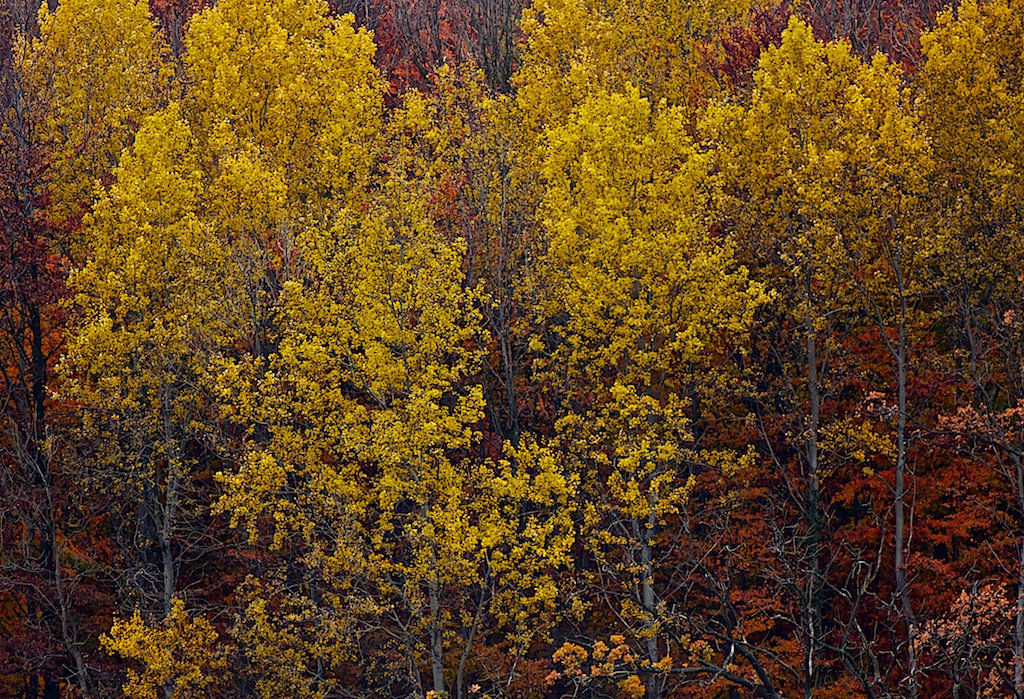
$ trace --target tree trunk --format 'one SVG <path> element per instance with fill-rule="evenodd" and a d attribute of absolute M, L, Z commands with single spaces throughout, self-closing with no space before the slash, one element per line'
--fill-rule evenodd
<path fill-rule="evenodd" d="M 445 692 L 444 668 L 443 663 L 443 642 L 440 618 L 440 588 L 436 568 L 436 551 L 432 551 L 430 577 L 428 583 L 428 589 L 430 612 L 429 630 L 430 650 L 433 690 L 439 696 Z"/>
<path fill-rule="evenodd" d="M 640 523 L 634 519 L 634 525 L 641 537 L 641 589 L 642 605 L 647 618 L 645 625 L 645 631 L 648 635 L 645 641 L 647 657 L 653 668 L 660 659 L 656 628 L 657 605 L 654 584 L 653 544 L 652 539 L 657 520 L 654 508 L 656 504 L 656 495 L 652 493 L 650 499 L 651 510 L 645 528 L 641 528 Z M 660 699 L 661 680 L 653 670 L 647 677 L 647 699 Z"/>
<path fill-rule="evenodd" d="M 906 520 L 904 500 L 906 493 L 905 477 L 907 460 L 906 429 L 907 403 L 906 346 L 907 304 L 901 276 L 897 268 L 897 274 L 900 280 L 899 288 L 901 307 L 901 315 L 898 330 L 898 341 L 896 351 L 898 404 L 897 427 L 897 458 L 895 480 L 895 531 L 894 554 L 895 581 L 908 636 L 908 674 L 910 681 L 910 697 L 918 697 L 916 637 L 916 620 L 910 600 L 907 580 L 905 554 L 906 540 Z"/>
<path fill-rule="evenodd" d="M 458 667 L 456 679 L 457 699 L 464 699 L 465 694 L 464 687 L 464 672 L 483 613 L 486 593 L 486 578 L 481 584 L 480 596 L 478 602 L 472 625 L 469 629 L 465 639 L 465 643 Z"/>
<path fill-rule="evenodd" d="M 1021 514 L 1018 548 L 1018 574 L 1014 642 L 1014 689 L 1015 697 L 1024 697 L 1024 467 L 1020 453 L 1013 453 L 1012 457 L 1015 469 L 1015 475 L 1018 504 Z"/>
<path fill-rule="evenodd" d="M 90 699 L 88 672 L 71 620 L 71 604 L 64 586 L 64 582 L 60 564 L 60 552 L 56 526 L 50 526 L 51 548 L 54 554 L 53 577 L 60 619 L 62 637 L 66 648 L 73 661 L 79 690 L 83 699 Z M 47 481 L 47 500 L 48 512 L 51 516 L 50 520 L 52 523 L 54 510 L 52 489 Z"/>
<path fill-rule="evenodd" d="M 180 475 L 180 455 L 173 428 L 171 409 L 171 389 L 168 385 L 165 389 L 164 412 L 164 435 L 167 465 L 166 482 L 166 490 L 160 532 L 160 542 L 162 577 L 162 598 L 165 616 L 170 616 L 172 609 L 172 603 L 176 588 L 175 564 L 172 547 L 178 503 L 178 494 Z"/>
<path fill-rule="evenodd" d="M 810 698 L 814 686 L 815 666 L 818 641 L 819 612 L 817 608 L 818 564 L 820 541 L 820 480 L 818 446 L 817 441 L 820 423 L 820 400 L 817 350 L 813 315 L 809 307 L 805 323 L 808 388 L 810 423 L 807 433 L 806 455 L 808 475 L 807 500 L 805 504 L 805 516 L 807 527 L 807 576 L 804 592 L 804 620 L 807 637 L 804 655 L 804 696 Z M 810 271 L 806 277 L 805 291 L 809 306 L 812 292 Z"/>

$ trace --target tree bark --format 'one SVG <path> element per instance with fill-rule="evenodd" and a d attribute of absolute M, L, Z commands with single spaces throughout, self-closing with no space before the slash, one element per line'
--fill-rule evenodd
<path fill-rule="evenodd" d="M 434 692 L 439 695 L 445 693 L 445 685 L 443 659 L 443 642 L 440 618 L 440 586 L 437 575 L 436 566 L 436 551 L 431 552 L 431 562 L 430 577 L 428 583 L 428 591 L 430 611 L 429 629 L 430 652 L 433 688 Z"/>
<path fill-rule="evenodd" d="M 817 584 L 819 575 L 818 564 L 820 541 L 820 483 L 818 441 L 821 407 L 818 370 L 818 358 L 813 315 L 811 311 L 812 286 L 811 272 L 806 274 L 805 291 L 808 308 L 805 322 L 808 392 L 810 415 L 810 424 L 807 433 L 806 457 L 808 474 L 807 500 L 805 504 L 805 518 L 808 529 L 807 536 L 807 576 L 804 592 L 804 620 L 807 637 L 804 655 L 804 697 L 809 698 L 813 691 L 818 638 Z"/>
<path fill-rule="evenodd" d="M 650 497 L 650 512 L 645 526 L 634 519 L 634 528 L 641 538 L 641 601 L 647 620 L 644 625 L 647 636 L 644 642 L 648 660 L 653 667 L 659 662 L 660 656 L 656 628 L 657 603 L 654 585 L 653 536 L 657 520 L 654 508 L 656 504 L 656 496 L 653 492 Z M 652 671 L 647 677 L 647 699 L 661 699 L 661 683 L 657 673 Z"/>
<path fill-rule="evenodd" d="M 908 308 L 899 252 L 897 251 L 894 265 L 900 298 L 900 316 L 895 360 L 896 364 L 898 404 L 897 409 L 897 456 L 895 480 L 894 507 L 895 529 L 894 554 L 895 581 L 908 636 L 908 670 L 911 697 L 918 696 L 916 636 L 916 619 L 910 600 L 906 569 L 905 550 L 907 541 L 905 508 L 907 451 L 906 436 L 907 408 L 906 342 Z"/>
<path fill-rule="evenodd" d="M 1013 658 L 1014 670 L 1014 692 L 1016 697 L 1024 697 L 1024 467 L 1020 453 L 1013 453 L 1012 457 L 1015 469 L 1016 493 L 1021 516 L 1018 546 L 1018 573 L 1014 636 L 1014 654 Z"/>

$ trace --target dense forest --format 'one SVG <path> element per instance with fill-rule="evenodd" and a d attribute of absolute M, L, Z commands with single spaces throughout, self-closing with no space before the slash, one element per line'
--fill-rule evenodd
<path fill-rule="evenodd" d="M 1024 0 L 811 0 L 791 5 L 765 0 L 332 0 L 4 0 L 0 23 L 0 696 L 27 699 L 339 698 L 966 698 L 1024 698 Z"/>

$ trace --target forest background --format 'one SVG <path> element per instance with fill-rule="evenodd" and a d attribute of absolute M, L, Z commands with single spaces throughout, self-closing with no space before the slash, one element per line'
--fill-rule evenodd
<path fill-rule="evenodd" d="M 313 0 L 61 0 L 6 0 L 0 23 L 0 695 L 14 697 L 623 697 L 1024 697 L 1024 4 L 1019 0 L 966 1 L 945 10 L 933 0 L 813 0 L 795 5 L 749 0 Z"/>

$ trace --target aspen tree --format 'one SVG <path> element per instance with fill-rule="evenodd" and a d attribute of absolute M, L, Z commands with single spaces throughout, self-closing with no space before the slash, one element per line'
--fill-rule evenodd
<path fill-rule="evenodd" d="M 1024 695 L 1024 436 L 1020 432 L 1017 414 L 1024 399 L 1024 348 L 1020 322 L 1024 309 L 1024 276 L 1020 272 L 1020 260 L 1024 250 L 1024 221 L 1020 205 L 1024 192 L 1021 164 L 1024 160 L 1024 56 L 1021 51 L 1024 34 L 1020 3 L 1000 0 L 989 3 L 965 3 L 955 11 L 940 13 L 937 28 L 921 37 L 926 61 L 915 81 L 922 120 L 935 151 L 936 169 L 933 185 L 934 223 L 931 233 L 947 251 L 938 261 L 939 283 L 952 324 L 958 329 L 960 356 L 956 362 L 975 395 L 960 428 L 994 451 L 1014 498 L 1013 537 L 1017 554 L 1015 615 L 1013 639 L 1013 690 Z"/>
<path fill-rule="evenodd" d="M 704 453 L 693 443 L 687 415 L 689 388 L 698 379 L 687 372 L 714 343 L 735 341 L 748 329 L 755 309 L 766 300 L 762 287 L 749 281 L 746 270 L 733 262 L 731 245 L 708 236 L 703 213 L 707 159 L 687 136 L 683 112 L 662 103 L 653 107 L 635 88 L 620 93 L 600 93 L 585 100 L 565 125 L 545 132 L 543 173 L 547 184 L 542 207 L 548 252 L 541 266 L 547 302 L 538 309 L 555 327 L 545 366 L 560 378 L 566 408 L 557 424 L 557 446 L 580 474 L 587 549 L 623 601 L 615 612 L 633 638 L 642 645 L 648 697 L 661 696 L 664 678 L 657 671 L 666 652 L 666 600 L 660 598 L 659 534 L 694 486 L 693 465 L 714 461 L 730 477 L 747 462 L 744 456 Z M 536 350 L 544 347 L 543 337 L 535 338 Z"/>
<path fill-rule="evenodd" d="M 66 656 L 77 690 L 88 698 L 94 691 L 82 628 L 89 623 L 76 613 L 76 601 L 70 591 L 82 578 L 85 565 L 66 566 L 70 526 L 60 507 L 77 507 L 74 496 L 65 500 L 56 485 L 64 479 L 81 482 L 62 453 L 69 436 L 59 424 L 50 392 L 54 387 L 54 366 L 61 351 L 68 313 L 60 304 L 67 297 L 66 270 L 82 256 L 80 220 L 92 201 L 97 183 L 106 180 L 143 118 L 157 107 L 161 82 L 161 47 L 143 2 L 117 1 L 106 3 L 70 0 L 53 10 L 45 3 L 24 3 L 24 9 L 8 4 L 1 13 L 3 56 L 0 61 L 0 231 L 3 236 L 0 271 L 0 360 L 5 388 L 0 414 L 4 427 L 0 450 L 17 464 L 2 489 L 26 526 L 23 543 L 0 554 L 16 571 L 35 571 L 26 577 L 32 582 L 22 590 L 15 584 L 33 618 L 38 614 L 49 636 L 64 647 L 32 651 L 38 655 Z M 58 679 L 46 675 L 28 681 L 42 684 L 44 692 L 57 691 Z M 21 10 L 37 14 L 36 21 L 15 22 Z"/>
<path fill-rule="evenodd" d="M 201 390 L 207 370 L 205 349 L 223 343 L 224 329 L 216 320 L 224 251 L 195 214 L 202 192 L 202 176 L 192 149 L 192 135 L 175 104 L 146 121 L 116 172 L 117 181 L 84 222 L 91 243 L 88 262 L 72 274 L 71 285 L 81 314 L 70 338 L 62 369 L 66 377 L 66 391 L 83 405 L 83 432 L 94 446 L 90 459 L 96 477 L 120 494 L 126 507 L 138 506 L 124 515 L 136 518 L 137 536 L 147 545 L 139 548 L 139 595 L 133 602 L 170 613 L 178 579 L 174 548 L 192 461 L 185 445 L 201 436 L 206 399 Z M 159 551 L 152 560 L 146 559 L 147 551 Z"/>
<path fill-rule="evenodd" d="M 231 397 L 217 393 L 219 380 L 254 365 L 263 371 L 278 339 L 277 306 L 286 278 L 294 272 L 294 240 L 300 231 L 329 225 L 352 192 L 366 183 L 371 139 L 379 124 L 381 80 L 372 65 L 373 45 L 367 33 L 353 30 L 350 18 L 328 19 L 326 4 L 311 2 L 224 2 L 197 15 L 189 25 L 184 70 L 189 79 L 184 97 L 147 120 L 115 174 L 117 179 L 85 222 L 87 260 L 71 277 L 81 317 L 73 332 L 64 366 L 68 392 L 83 405 L 84 430 L 95 446 L 88 458 L 97 478 L 120 493 L 144 545 L 127 547 L 141 559 L 133 572 L 141 585 L 128 606 L 142 607 L 142 622 L 158 629 L 172 625 L 181 565 L 178 553 L 195 543 L 193 525 L 209 514 L 195 477 L 210 448 L 233 457 L 239 437 L 230 433 Z M 160 656 L 132 651 L 133 623 L 114 626 L 108 648 L 145 663 Z M 164 691 L 173 693 L 173 678 L 166 677 Z"/>
<path fill-rule="evenodd" d="M 525 106 L 527 118 L 556 122 L 563 118 L 587 96 L 602 91 L 621 92 L 630 84 L 655 105 L 663 99 L 671 106 L 682 108 L 692 117 L 692 107 L 718 90 L 712 77 L 702 68 L 702 42 L 714 41 L 715 32 L 744 19 L 756 3 L 745 0 L 719 0 L 699 4 L 674 1 L 653 3 L 640 0 L 541 0 L 524 9 L 522 27 L 527 40 L 522 65 L 513 80 L 519 101 Z"/>
<path fill-rule="evenodd" d="M 25 51 L 23 69 L 24 109 L 36 112 L 38 133 L 20 133 L 21 137 L 52 144 L 51 193 L 54 198 L 47 215 L 56 222 L 79 216 L 92 199 L 97 182 L 108 176 L 144 118 L 158 108 L 168 76 L 162 61 L 164 49 L 145 2 L 126 0 L 99 3 L 94 0 L 69 0 L 51 11 L 47 2 L 39 5 L 38 36 L 18 52 Z"/>
<path fill-rule="evenodd" d="M 206 618 L 189 616 L 181 600 L 177 598 L 172 604 L 171 613 L 155 628 L 144 621 L 137 610 L 131 618 L 115 621 L 109 636 L 100 637 L 101 643 L 110 651 L 139 662 L 143 669 L 140 673 L 132 669 L 127 670 L 128 681 L 123 688 L 124 696 L 134 699 L 150 699 L 158 696 L 161 689 L 165 696 L 183 699 L 207 696 L 206 688 L 215 683 L 213 671 L 223 671 L 227 663 L 212 650 L 218 635 Z"/>
<path fill-rule="evenodd" d="M 894 574 L 897 599 L 912 642 L 916 621 L 909 595 L 905 557 L 906 553 L 907 345 L 914 304 L 921 294 L 920 261 L 927 252 L 919 223 L 923 210 L 918 204 L 930 166 L 927 147 L 895 70 L 879 55 L 869 64 L 852 55 L 848 44 L 815 42 L 809 27 L 793 17 L 783 35 L 781 46 L 768 49 L 761 57 L 749 106 L 710 108 L 703 125 L 719 141 L 723 180 L 736 197 L 730 200 L 739 240 L 764 273 L 771 275 L 781 305 L 778 310 L 798 330 L 791 349 L 796 357 L 779 356 L 779 365 L 801 367 L 796 398 L 804 406 L 794 422 L 799 428 L 798 446 L 807 488 L 801 504 L 806 520 L 806 566 L 801 584 L 802 676 L 805 695 L 821 682 L 823 572 L 821 558 L 823 511 L 822 480 L 829 472 L 827 443 L 846 433 L 845 440 L 872 442 L 868 447 L 894 456 Z M 892 358 L 898 418 L 892 450 L 850 425 L 829 422 L 823 408 L 831 366 L 838 348 L 834 340 L 835 328 L 852 324 L 858 307 L 877 324 Z M 911 642 L 907 669 L 916 688 L 916 659 Z"/>
<path fill-rule="evenodd" d="M 366 183 L 372 138 L 379 131 L 383 84 L 372 62 L 375 48 L 369 33 L 353 28 L 351 15 L 328 17 L 326 3 L 319 0 L 226 0 L 198 14 L 190 21 L 185 41 L 185 69 L 190 85 L 181 105 L 204 151 L 204 162 L 214 165 L 220 157 L 256 152 L 261 162 L 284 179 L 288 187 L 287 203 L 292 217 L 322 217 L 344 203 L 349 190 Z"/>
<path fill-rule="evenodd" d="M 314 274 L 285 286 L 283 334 L 264 381 L 246 409 L 255 421 L 269 423 L 272 440 L 262 448 L 256 445 L 238 474 L 224 477 L 230 489 L 220 505 L 255 536 L 260 515 L 270 515 L 276 523 L 273 546 L 278 547 L 292 537 L 302 537 L 309 548 L 309 565 L 321 571 L 349 617 L 381 618 L 398 644 L 407 673 L 391 680 L 440 693 L 450 688 L 449 647 L 458 648 L 457 684 L 473 637 L 456 643 L 451 629 L 466 607 L 471 616 L 485 614 L 487 588 L 480 576 L 517 578 L 522 589 L 533 589 L 534 602 L 501 597 L 493 614 L 522 624 L 521 609 L 551 605 L 554 592 L 539 561 L 559 562 L 572 540 L 559 532 L 569 525 L 522 513 L 515 505 L 522 500 L 567 507 L 572 485 L 549 458 L 523 450 L 516 472 L 506 463 L 489 466 L 467 458 L 483 408 L 482 391 L 468 379 L 479 369 L 480 353 L 472 347 L 481 330 L 471 294 L 462 287 L 461 243 L 447 243 L 435 230 L 407 183 L 390 182 L 364 217 L 343 217 L 332 230 L 305 234 L 298 243 Z M 425 647 L 429 681 L 420 678 L 419 646 Z"/>

